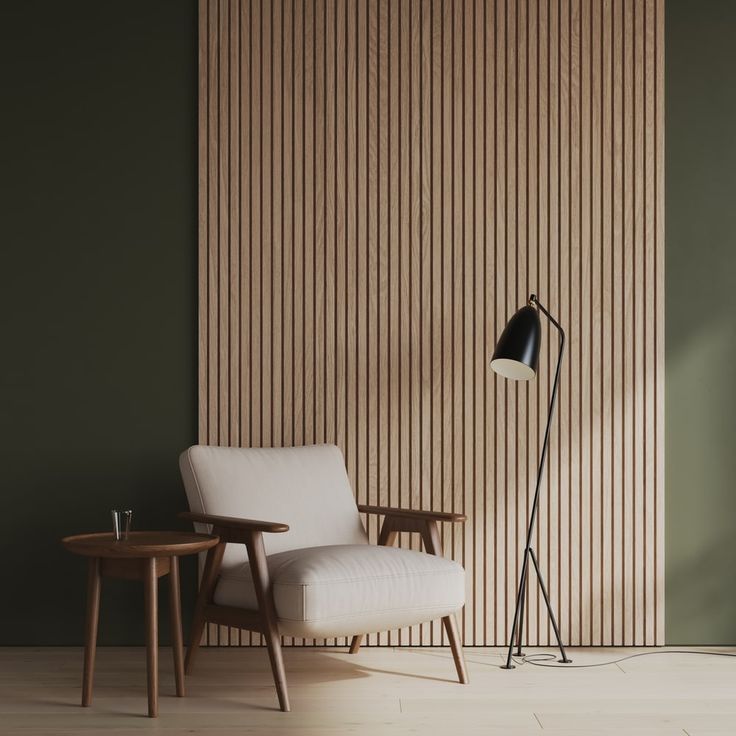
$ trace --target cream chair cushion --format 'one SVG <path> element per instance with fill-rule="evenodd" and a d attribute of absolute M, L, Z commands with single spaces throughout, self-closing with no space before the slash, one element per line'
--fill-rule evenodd
<path fill-rule="evenodd" d="M 288 550 L 330 544 L 368 544 L 368 539 L 359 515 L 340 449 L 332 444 L 281 448 L 241 448 L 206 446 L 192 446 L 180 455 L 180 467 L 191 511 L 210 514 L 285 523 L 290 527 L 289 532 L 263 535 L 266 554 L 271 555 Z M 228 544 L 223 561 L 223 572 L 242 565 L 247 558 L 244 544 Z M 204 525 L 197 525 L 198 531 L 209 531 Z"/>
<path fill-rule="evenodd" d="M 273 584 L 273 594 L 281 634 L 306 637 L 333 637 L 389 630 L 424 622 L 457 612 L 465 604 L 464 568 L 451 560 L 415 551 L 359 544 L 322 546 L 284 551 L 267 557 Z M 257 604 L 248 565 L 245 563 L 222 572 L 213 600 L 216 604 L 255 609 Z"/>

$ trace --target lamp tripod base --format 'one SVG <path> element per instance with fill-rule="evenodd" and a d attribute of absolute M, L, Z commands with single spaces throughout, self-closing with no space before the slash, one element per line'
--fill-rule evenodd
<path fill-rule="evenodd" d="M 505 664 L 500 666 L 500 669 L 509 670 L 515 669 L 517 665 L 511 664 Z M 568 664 L 574 661 L 566 657 L 565 658 L 556 660 L 559 663 Z M 512 656 L 527 656 L 523 654 L 517 654 Z"/>
<path fill-rule="evenodd" d="M 500 667 L 507 670 L 514 669 L 513 656 L 525 657 L 521 650 L 521 645 L 523 629 L 524 611 L 528 578 L 528 562 L 532 563 L 550 619 L 555 635 L 561 656 L 558 662 L 564 664 L 573 663 L 567 656 L 562 642 L 557 623 L 549 598 L 540 568 L 532 547 L 528 546 L 525 551 L 520 584 L 506 663 Z M 514 645 L 517 649 L 517 653 L 513 653 Z"/>

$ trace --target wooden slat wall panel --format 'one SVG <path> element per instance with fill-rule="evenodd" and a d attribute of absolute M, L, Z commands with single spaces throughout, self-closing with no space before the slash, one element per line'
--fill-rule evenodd
<path fill-rule="evenodd" d="M 466 512 L 468 524 L 442 530 L 446 554 L 465 564 L 468 600 L 460 622 L 467 645 L 497 645 L 507 642 L 528 511 L 553 377 L 555 336 L 546 325 L 538 380 L 514 385 L 494 377 L 487 364 L 496 338 L 508 318 L 533 290 L 566 327 L 569 341 L 535 541 L 566 640 L 572 645 L 663 644 L 663 0 L 200 0 L 199 352 L 200 441 L 208 444 L 268 446 L 333 442 L 342 448 L 357 501 Z M 440 626 L 431 624 L 369 637 L 368 644 L 445 644 Z M 552 633 L 536 588 L 529 595 L 528 644 L 548 644 Z M 212 626 L 206 634 L 209 644 L 260 644 L 257 636 Z M 418 549 L 417 540 L 403 534 L 401 545 Z M 372 540 L 377 536 L 377 521 L 365 520 Z"/>

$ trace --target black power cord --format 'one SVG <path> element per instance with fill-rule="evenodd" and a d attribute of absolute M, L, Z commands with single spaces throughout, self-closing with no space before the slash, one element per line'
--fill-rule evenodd
<path fill-rule="evenodd" d="M 675 654 L 683 654 L 707 656 L 736 657 L 736 653 L 699 651 L 687 650 L 664 650 L 660 651 L 653 651 L 641 652 L 625 656 L 618 659 L 604 662 L 587 664 L 565 664 L 556 662 L 557 654 L 545 653 L 526 655 L 520 657 L 514 656 L 512 658 L 513 662 L 520 666 L 527 664 L 539 667 L 563 669 L 591 668 L 612 665 L 631 659 L 648 656 Z"/>

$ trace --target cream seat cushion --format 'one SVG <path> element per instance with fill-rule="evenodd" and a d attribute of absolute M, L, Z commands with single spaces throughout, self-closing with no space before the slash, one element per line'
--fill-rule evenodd
<path fill-rule="evenodd" d="M 457 612 L 463 606 L 465 597 L 464 569 L 454 561 L 420 552 L 389 547 L 359 544 L 355 545 L 335 545 L 295 549 L 269 555 L 268 566 L 272 581 L 275 606 L 282 634 L 307 637 L 334 637 L 388 630 L 421 623 Z M 215 592 L 214 603 L 256 610 L 257 604 L 248 563 L 223 570 Z"/>

